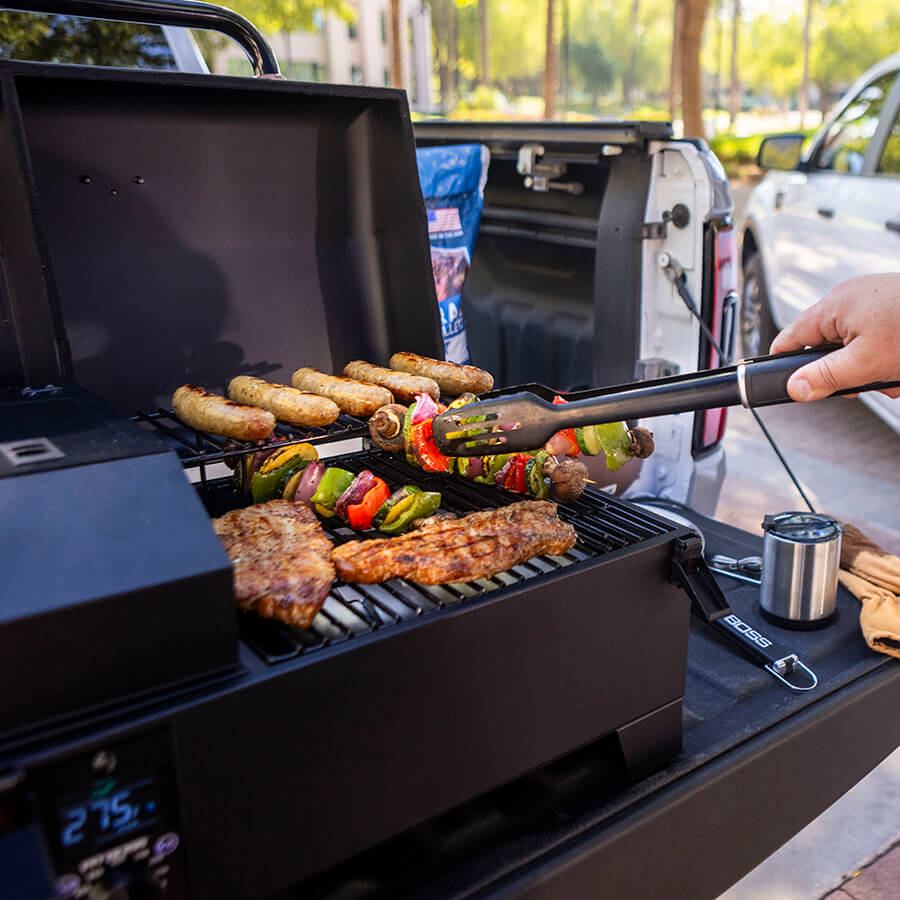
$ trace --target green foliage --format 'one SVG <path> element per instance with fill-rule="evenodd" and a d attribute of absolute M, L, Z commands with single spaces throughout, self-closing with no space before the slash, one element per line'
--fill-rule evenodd
<path fill-rule="evenodd" d="M 150 26 L 127 23 L 74 18 L 69 16 L 42 15 L 0 10 L 0 57 L 25 60 L 80 64 L 148 68 L 168 68 L 172 62 L 168 46 L 160 29 Z"/>
<path fill-rule="evenodd" d="M 334 13 L 347 21 L 355 21 L 356 11 L 346 0 L 233 0 L 227 5 L 251 21 L 256 27 L 269 34 L 285 31 L 313 31 L 315 24 L 315 13 L 319 11 Z"/>
<path fill-rule="evenodd" d="M 572 40 L 570 47 L 571 74 L 576 87 L 587 93 L 595 96 L 604 94 L 612 88 L 616 79 L 616 68 L 602 45 L 594 41 L 577 38 Z"/>
<path fill-rule="evenodd" d="M 480 85 L 474 89 L 471 93 L 458 104 L 457 109 L 461 111 L 477 109 L 484 110 L 498 110 L 505 106 L 505 99 L 501 92 L 486 85 Z"/>

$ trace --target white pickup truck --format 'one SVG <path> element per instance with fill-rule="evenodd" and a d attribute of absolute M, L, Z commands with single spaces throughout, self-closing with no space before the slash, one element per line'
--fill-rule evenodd
<path fill-rule="evenodd" d="M 743 285 L 741 331 L 745 355 L 765 354 L 774 335 L 835 286 L 854 276 L 900 270 L 900 79 L 900 54 L 894 54 L 865 72 L 843 98 L 821 129 L 808 141 L 798 134 L 766 138 L 760 149 L 759 164 L 770 171 L 751 195 L 742 234 Z M 900 402 L 874 391 L 860 395 L 861 400 L 900 433 Z"/>

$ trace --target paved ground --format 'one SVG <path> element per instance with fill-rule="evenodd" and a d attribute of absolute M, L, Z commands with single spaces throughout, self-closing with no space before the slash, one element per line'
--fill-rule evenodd
<path fill-rule="evenodd" d="M 720 900 L 817 900 L 828 894 L 831 900 L 897 900 L 900 896 L 900 749 L 810 825 L 727 892 Z M 815 404 L 774 407 L 760 413 L 817 509 L 858 526 L 887 550 L 900 556 L 900 438 L 858 400 L 835 398 Z M 726 436 L 728 471 L 716 516 L 758 534 L 763 514 L 805 507 L 749 413 L 732 409 Z M 738 215 L 746 199 L 746 191 L 735 191 Z"/>

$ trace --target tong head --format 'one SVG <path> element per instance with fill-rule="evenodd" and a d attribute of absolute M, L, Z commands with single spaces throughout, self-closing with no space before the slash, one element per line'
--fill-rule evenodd
<path fill-rule="evenodd" d="M 475 403 L 444 412 L 433 419 L 433 435 L 437 448 L 448 456 L 473 456 L 530 451 L 540 449 L 560 427 L 559 418 L 562 409 L 526 391 Z"/>

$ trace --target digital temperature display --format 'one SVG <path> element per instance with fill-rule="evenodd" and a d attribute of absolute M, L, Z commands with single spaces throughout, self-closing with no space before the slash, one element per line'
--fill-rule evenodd
<path fill-rule="evenodd" d="M 121 784 L 114 777 L 96 780 L 89 795 L 73 801 L 70 797 L 58 811 L 60 845 L 64 850 L 77 848 L 89 852 L 124 838 L 134 832 L 156 824 L 160 814 L 160 804 L 158 787 L 154 778 L 146 778 Z"/>

